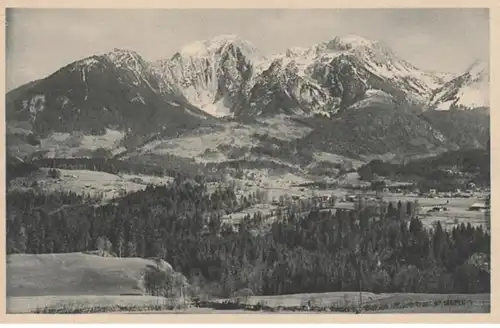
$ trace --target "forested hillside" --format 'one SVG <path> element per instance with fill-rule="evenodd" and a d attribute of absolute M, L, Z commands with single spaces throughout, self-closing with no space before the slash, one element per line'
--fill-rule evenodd
<path fill-rule="evenodd" d="M 314 204 L 301 202 L 289 205 L 277 211 L 269 229 L 263 229 L 264 216 L 257 213 L 235 226 L 223 224 L 221 216 L 242 208 L 258 200 L 247 197 L 237 197 L 231 188 L 221 188 L 210 194 L 203 184 L 179 179 L 170 187 L 149 187 L 108 204 L 99 206 L 83 196 L 70 193 L 41 194 L 34 192 L 12 192 L 7 195 L 7 253 L 51 253 L 83 251 L 105 246 L 108 251 L 123 257 L 160 257 L 172 264 L 175 270 L 180 271 L 195 285 L 211 296 L 227 297 L 244 288 L 250 288 L 255 294 L 272 295 L 280 294 L 362 290 L 376 292 L 474 293 L 490 292 L 490 272 L 469 261 L 470 257 L 484 254 L 489 264 L 490 235 L 481 228 L 463 224 L 446 232 L 439 223 L 431 230 L 425 229 L 418 217 L 418 203 L 387 204 L 374 207 L 358 203 L 353 210 L 321 211 L 314 208 Z"/>

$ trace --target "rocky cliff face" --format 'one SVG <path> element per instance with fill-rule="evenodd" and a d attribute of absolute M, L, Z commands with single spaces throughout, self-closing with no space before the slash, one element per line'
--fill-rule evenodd
<path fill-rule="evenodd" d="M 370 102 L 372 94 L 383 95 L 390 101 L 415 103 L 425 108 L 436 89 L 444 84 L 447 74 L 422 71 L 398 57 L 384 44 L 355 36 L 339 37 L 314 45 L 309 48 L 291 48 L 284 52 L 265 57 L 249 42 L 230 35 L 193 43 L 185 47 L 170 59 L 157 62 L 155 71 L 163 82 L 166 90 L 175 90 L 177 94 L 186 98 L 189 102 L 215 116 L 229 116 L 292 113 L 305 115 L 314 114 L 330 115 L 340 110 L 346 109 L 361 101 Z"/>
<path fill-rule="evenodd" d="M 50 149 L 55 156 L 67 156 L 60 148 L 93 150 L 104 147 L 118 152 L 145 144 L 155 138 L 170 138 L 199 127 L 213 124 L 224 125 L 227 117 L 244 122 L 244 118 L 268 117 L 282 114 L 306 119 L 315 117 L 336 121 L 318 124 L 317 131 L 323 125 L 344 133 L 329 133 L 330 146 L 341 141 L 344 149 L 354 149 L 354 153 L 399 149 L 447 148 L 465 145 L 482 145 L 489 120 L 472 113 L 473 125 L 467 115 L 420 115 L 433 110 L 489 108 L 489 67 L 477 62 L 459 76 L 424 71 L 399 58 L 384 44 L 355 36 L 336 37 L 308 48 L 291 48 L 282 53 L 265 56 L 252 44 L 233 35 L 224 35 L 188 44 L 170 58 L 150 63 L 133 51 L 118 49 L 105 54 L 92 56 L 70 64 L 47 77 L 27 84 L 8 93 L 6 97 L 7 141 L 15 156 Z M 395 130 L 388 130 L 385 125 L 396 110 L 400 118 L 394 121 Z M 466 140 L 450 130 L 447 126 L 462 127 Z M 376 126 L 377 130 L 364 137 L 364 132 Z M 360 138 L 346 138 L 356 130 Z M 69 152 L 74 156 L 84 156 L 80 153 Z M 385 147 L 382 140 L 389 140 Z"/>

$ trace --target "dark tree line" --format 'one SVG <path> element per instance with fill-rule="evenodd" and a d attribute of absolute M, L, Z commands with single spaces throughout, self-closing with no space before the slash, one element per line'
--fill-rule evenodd
<path fill-rule="evenodd" d="M 105 172 L 113 174 L 122 173 L 143 174 L 147 175 L 162 176 L 168 175 L 175 176 L 178 171 L 176 166 L 180 167 L 188 164 L 184 163 L 179 163 L 170 168 L 168 164 L 163 166 L 158 165 L 141 163 L 136 163 L 128 161 L 122 161 L 117 159 L 95 158 L 44 158 L 33 161 L 34 164 L 40 167 L 46 167 L 62 169 L 77 169 L 97 171 Z"/>
<path fill-rule="evenodd" d="M 7 163 L 6 166 L 6 178 L 7 182 L 8 182 L 18 177 L 23 177 L 35 172 L 37 172 L 39 168 L 36 164 L 30 163 L 26 163 L 22 162 L 22 163 L 13 164 Z"/>
<path fill-rule="evenodd" d="M 7 253 L 48 253 L 86 251 L 98 248 L 103 239 L 107 240 L 111 251 L 121 257 L 160 257 L 187 276 L 191 283 L 215 296 L 228 296 L 248 287 L 253 293 L 269 295 L 310 292 L 351 291 L 451 293 L 477 293 L 490 291 L 490 272 L 468 262 L 472 255 L 485 254 L 489 262 L 490 246 L 490 235 L 482 229 L 463 224 L 447 232 L 439 223 L 431 231 L 423 226 L 412 203 L 391 204 L 376 208 L 357 203 L 354 210 L 323 211 L 291 207 L 283 209 L 267 230 L 261 227 L 268 218 L 260 214 L 245 218 L 236 226 L 224 224 L 221 216 L 239 210 L 246 199 L 237 197 L 231 188 L 221 188 L 210 194 L 202 184 L 178 180 L 170 187 L 151 187 L 129 195 L 106 205 L 91 205 L 86 197 L 70 193 L 42 194 L 31 192 L 8 193 Z"/>
<path fill-rule="evenodd" d="M 479 149 L 466 149 L 457 151 L 447 152 L 434 157 L 416 160 L 410 162 L 405 164 L 396 164 L 375 160 L 359 168 L 358 172 L 362 180 L 370 181 L 377 175 L 397 179 L 407 179 L 415 181 L 419 188 L 426 190 L 433 188 L 442 191 L 451 191 L 461 187 L 468 182 L 473 182 L 481 186 L 490 186 L 490 154 L 489 150 Z"/>
<path fill-rule="evenodd" d="M 133 174 L 140 174 L 156 176 L 187 177 L 195 179 L 198 181 L 218 181 L 222 178 L 218 171 L 224 171 L 224 168 L 216 168 L 197 163 L 192 160 L 183 158 L 173 155 L 166 154 L 162 156 L 161 163 L 145 163 L 142 161 L 136 161 L 130 160 L 124 161 L 119 159 L 103 158 L 41 158 L 30 161 L 12 164 L 8 163 L 6 167 L 6 173 L 7 181 L 20 177 L 24 177 L 36 172 L 41 168 L 78 170 L 87 170 L 104 172 L 112 174 L 126 173 Z"/>

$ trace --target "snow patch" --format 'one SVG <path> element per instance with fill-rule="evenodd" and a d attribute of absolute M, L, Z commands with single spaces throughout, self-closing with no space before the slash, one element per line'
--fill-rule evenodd
<path fill-rule="evenodd" d="M 260 56 L 256 47 L 248 41 L 239 38 L 233 34 L 221 35 L 208 40 L 199 40 L 185 45 L 181 48 L 180 55 L 187 57 L 206 57 L 213 56 L 216 52 L 221 52 L 231 44 L 239 48 L 245 57 L 252 59 Z"/>
<path fill-rule="evenodd" d="M 365 98 L 349 107 L 355 109 L 373 106 L 379 105 L 383 105 L 392 104 L 394 99 L 391 95 L 381 90 L 370 89 L 366 91 Z"/>
<path fill-rule="evenodd" d="M 449 101 L 439 103 L 436 108 L 436 110 L 449 110 L 451 106 L 452 106 L 454 101 L 453 100 L 449 100 Z"/>
<path fill-rule="evenodd" d="M 220 100 L 214 103 L 210 104 L 208 104 L 200 105 L 200 109 L 215 117 L 219 117 L 231 116 L 231 112 L 230 109 L 223 104 L 223 100 Z"/>
<path fill-rule="evenodd" d="M 373 45 L 375 41 L 372 41 L 357 35 L 345 35 L 347 36 L 339 37 L 335 38 L 334 40 L 335 42 L 341 45 L 353 47 L 368 47 Z"/>
<path fill-rule="evenodd" d="M 490 106 L 489 100 L 490 96 L 489 73 L 488 64 L 481 62 L 476 62 L 463 74 L 447 82 L 434 94 L 432 103 L 436 108 L 438 110 L 447 110 L 454 106 L 460 107 L 461 106 L 468 108 L 486 107 Z"/>

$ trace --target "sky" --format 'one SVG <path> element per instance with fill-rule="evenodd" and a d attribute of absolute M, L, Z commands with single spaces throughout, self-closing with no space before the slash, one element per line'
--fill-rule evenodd
<path fill-rule="evenodd" d="M 184 45 L 199 40 L 209 39 L 222 34 L 234 34 L 253 43 L 265 54 L 281 52 L 293 46 L 307 47 L 320 42 L 332 39 L 336 36 L 357 35 L 370 39 L 384 42 L 400 57 L 422 69 L 455 73 L 460 73 L 476 60 L 489 60 L 489 13 L 487 9 L 25 9 L 7 9 L 7 45 L 6 50 L 7 90 L 46 76 L 72 62 L 96 54 L 104 53 L 119 48 L 137 51 L 144 59 L 150 61 L 169 58 Z"/>

